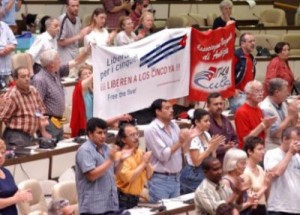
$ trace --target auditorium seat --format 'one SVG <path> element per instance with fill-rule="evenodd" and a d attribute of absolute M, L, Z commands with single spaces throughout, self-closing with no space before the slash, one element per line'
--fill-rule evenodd
<path fill-rule="evenodd" d="M 295 14 L 295 18 L 294 23 L 295 21 L 295 26 L 300 26 L 300 14 L 296 13 Z"/>
<path fill-rule="evenodd" d="M 186 17 L 180 16 L 172 16 L 168 18 L 166 22 L 166 27 L 169 28 L 179 28 L 188 26 L 188 19 Z"/>
<path fill-rule="evenodd" d="M 14 70 L 19 67 L 24 67 L 28 68 L 28 65 L 26 59 L 26 53 L 15 53 L 17 54 L 13 54 L 12 59 L 12 69 Z"/>
<path fill-rule="evenodd" d="M 43 192 L 40 184 L 37 180 L 33 179 L 29 179 L 18 184 L 19 191 L 20 190 L 25 190 L 30 189 L 33 197 L 32 201 L 28 202 L 25 203 L 25 202 L 17 204 L 17 209 L 18 207 L 19 214 L 29 214 L 33 212 L 33 213 L 37 211 L 43 212 L 47 212 L 47 207 Z"/>
<path fill-rule="evenodd" d="M 282 35 L 282 41 L 286 42 L 290 44 L 290 55 L 300 55 L 300 34 L 286 34 Z"/>
<path fill-rule="evenodd" d="M 267 9 L 262 12 L 260 16 L 260 23 L 264 24 L 264 26 L 286 26 L 287 24 L 285 13 L 285 11 L 281 9 L 274 8 L 272 9 Z"/>
<path fill-rule="evenodd" d="M 186 18 L 188 21 L 187 26 L 197 26 L 201 27 L 206 26 L 205 19 L 205 18 L 197 14 L 191 13 L 187 13 L 189 14 L 183 14 L 179 16 Z"/>
<path fill-rule="evenodd" d="M 279 42 L 281 41 L 281 37 L 277 35 L 265 34 L 256 34 L 254 35 L 255 39 L 256 47 L 261 46 L 263 48 L 264 48 L 268 49 L 271 54 L 275 54 L 274 49 L 275 45 Z"/>
<path fill-rule="evenodd" d="M 82 22 L 84 27 L 88 26 L 89 24 L 90 26 L 91 17 L 90 13 L 89 15 L 85 15 L 83 18 L 83 21 Z"/>
<path fill-rule="evenodd" d="M 67 199 L 71 205 L 75 208 L 75 214 L 78 214 L 77 194 L 77 193 L 75 181 L 64 181 L 66 182 L 61 182 L 55 185 L 53 189 L 52 195 L 52 199 L 54 200 L 61 199 Z"/>
<path fill-rule="evenodd" d="M 208 15 L 207 13 L 207 21 L 206 19 L 207 23 L 207 26 L 213 26 L 214 21 L 217 17 L 217 14 L 213 13 L 209 13 Z"/>

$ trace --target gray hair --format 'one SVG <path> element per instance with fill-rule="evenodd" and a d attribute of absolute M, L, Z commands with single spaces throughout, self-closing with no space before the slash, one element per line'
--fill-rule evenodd
<path fill-rule="evenodd" d="M 223 0 L 219 5 L 220 9 L 224 8 L 222 7 L 228 7 L 226 6 L 231 7 L 233 6 L 233 4 L 231 0 Z"/>
<path fill-rule="evenodd" d="M 46 19 L 45 24 L 46 29 L 47 29 L 51 26 L 52 22 L 57 20 L 58 22 L 58 19 L 56 18 L 52 18 L 50 17 Z"/>
<path fill-rule="evenodd" d="M 223 163 L 223 171 L 225 174 L 236 169 L 237 165 L 237 162 L 243 160 L 247 159 L 247 155 L 246 152 L 240 149 L 235 148 L 231 148 L 226 152 Z"/>
<path fill-rule="evenodd" d="M 57 57 L 58 53 L 56 50 L 52 49 L 49 49 L 43 52 L 42 53 L 40 57 L 40 59 L 42 67 L 46 67 L 52 63 L 55 59 Z"/>
<path fill-rule="evenodd" d="M 288 86 L 288 82 L 286 80 L 279 78 L 274 78 L 270 80 L 268 84 L 268 90 L 267 88 L 268 95 L 273 96 L 276 90 L 280 91 L 283 87 L 284 86 Z"/>
<path fill-rule="evenodd" d="M 48 210 L 48 215 L 62 215 L 61 209 L 69 205 L 69 201 L 66 199 L 59 199 L 55 200 L 52 200 L 49 205 Z"/>
<path fill-rule="evenodd" d="M 252 92 L 254 86 L 257 85 L 262 85 L 261 82 L 257 81 L 258 80 L 255 80 L 248 82 L 245 87 L 244 90 L 247 94 Z"/>

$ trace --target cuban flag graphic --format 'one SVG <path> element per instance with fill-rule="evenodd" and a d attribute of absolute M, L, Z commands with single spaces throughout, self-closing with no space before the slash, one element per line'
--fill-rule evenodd
<path fill-rule="evenodd" d="M 165 42 L 141 57 L 140 62 L 140 67 L 147 65 L 148 68 L 156 64 L 162 60 L 175 53 L 185 48 L 186 44 L 187 36 L 185 33 L 185 35 L 171 39 Z"/>

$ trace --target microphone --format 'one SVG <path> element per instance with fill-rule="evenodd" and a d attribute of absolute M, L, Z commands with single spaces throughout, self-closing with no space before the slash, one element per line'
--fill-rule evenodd
<path fill-rule="evenodd" d="M 253 12 L 252 15 L 258 19 L 258 24 L 257 22 L 256 27 L 261 28 L 265 26 L 263 25 L 265 24 L 261 23 L 261 17 L 260 17 Z"/>

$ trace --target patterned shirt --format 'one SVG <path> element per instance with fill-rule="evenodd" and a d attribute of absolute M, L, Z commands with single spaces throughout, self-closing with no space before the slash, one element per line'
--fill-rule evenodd
<path fill-rule="evenodd" d="M 61 83 L 61 78 L 59 77 L 67 76 L 69 73 L 69 67 L 68 65 L 64 65 L 62 66 L 61 66 L 58 72 L 53 74 L 43 69 L 39 70 L 41 71 L 33 77 L 32 84 L 37 88 L 46 107 L 46 114 L 52 116 L 62 117 L 64 112 L 65 106 L 65 99 L 63 86 Z"/>
<path fill-rule="evenodd" d="M 82 213 L 97 214 L 104 213 L 110 211 L 118 211 L 119 208 L 118 201 L 117 189 L 115 183 L 114 168 L 112 164 L 103 175 L 94 181 L 89 181 L 85 174 L 90 171 L 103 164 L 105 160 L 109 159 L 109 148 L 107 144 L 102 145 L 103 155 L 98 152 L 95 144 L 89 140 L 84 143 L 81 146 L 78 150 L 76 156 L 76 183 L 78 194 L 78 198 L 79 210 L 80 214 Z"/>
<path fill-rule="evenodd" d="M 38 113 L 45 113 L 45 107 L 41 98 L 37 90 L 32 86 L 30 86 L 30 91 L 27 93 L 21 93 L 15 85 L 14 87 L 10 88 L 8 92 L 4 96 L 5 104 L 2 109 L 0 113 L 0 118 L 6 125 L 8 127 L 12 129 L 19 129 L 31 135 L 35 133 L 39 126 L 39 118 L 35 116 Z"/>
<path fill-rule="evenodd" d="M 141 14 L 137 13 L 136 11 L 132 11 L 130 14 L 130 18 L 132 19 L 134 25 L 134 29 L 136 29 L 139 25 Z"/>
<path fill-rule="evenodd" d="M 17 41 L 13 33 L 7 24 L 1 21 L 0 22 L 0 50 L 2 50 L 8 45 L 12 45 L 10 44 L 16 45 L 17 43 Z M 12 71 L 11 55 L 12 53 L 0 57 L 0 75 L 10 75 Z"/>
<path fill-rule="evenodd" d="M 109 30 L 110 29 L 118 29 L 119 27 L 119 21 L 120 17 L 125 16 L 126 16 L 126 12 L 125 10 L 121 10 L 118 12 L 114 13 L 110 13 L 110 12 L 114 7 L 119 6 L 123 3 L 122 2 L 121 0 L 103 0 L 103 4 L 105 11 L 107 15 L 106 24 Z"/>

